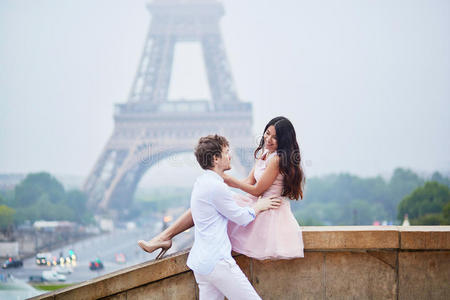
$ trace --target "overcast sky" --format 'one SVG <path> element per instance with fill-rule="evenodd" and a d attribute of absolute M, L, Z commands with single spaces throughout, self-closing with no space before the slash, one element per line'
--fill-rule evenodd
<path fill-rule="evenodd" d="M 422 173 L 438 170 L 449 172 L 450 165 L 450 0 L 365 1 L 229 0 L 223 2 L 226 12 L 220 26 L 240 99 L 254 103 L 254 135 L 260 134 L 268 120 L 277 115 L 289 116 L 296 129 L 308 176 L 340 172 L 350 172 L 361 176 L 390 175 L 395 167 L 406 167 Z M 113 129 L 113 103 L 126 102 L 136 70 L 151 17 L 145 6 L 148 1 L 136 0 L 0 0 L 0 173 L 22 173 L 44 170 L 56 174 L 71 174 L 86 176 L 94 164 Z M 199 45 L 185 43 L 177 46 L 170 94 L 170 98 L 187 97 L 208 97 L 209 93 Z M 190 153 L 161 164 L 147 174 L 147 178 L 181 169 L 179 181 L 195 167 L 195 161 L 181 166 L 173 161 L 192 158 Z"/>

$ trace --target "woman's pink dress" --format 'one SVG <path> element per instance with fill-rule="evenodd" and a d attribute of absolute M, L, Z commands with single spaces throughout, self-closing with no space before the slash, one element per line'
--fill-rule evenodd
<path fill-rule="evenodd" d="M 277 209 L 270 209 L 259 214 L 254 221 L 246 226 L 240 226 L 230 221 L 228 227 L 228 234 L 234 251 L 256 259 L 289 259 L 299 257 L 304 257 L 303 248 L 304 249 L 301 229 L 291 211 L 289 199 L 284 198 L 281 206 Z M 283 175 L 279 173 L 272 185 L 264 192 L 263 197 L 277 196 L 281 196 L 283 188 Z M 256 181 L 260 179 L 269 161 L 276 153 L 275 151 L 264 159 L 258 159 L 255 164 L 254 176 Z M 239 194 L 235 194 L 235 200 L 241 206 L 251 206 L 258 198 L 248 194 L 244 195 Z"/>

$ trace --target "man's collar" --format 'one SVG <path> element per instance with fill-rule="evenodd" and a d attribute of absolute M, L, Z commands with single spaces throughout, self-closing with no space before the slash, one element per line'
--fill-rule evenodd
<path fill-rule="evenodd" d="M 219 174 L 214 171 L 209 169 L 210 170 L 206 170 L 206 174 L 210 174 L 207 176 L 213 176 L 217 179 L 223 182 L 224 180 Z"/>

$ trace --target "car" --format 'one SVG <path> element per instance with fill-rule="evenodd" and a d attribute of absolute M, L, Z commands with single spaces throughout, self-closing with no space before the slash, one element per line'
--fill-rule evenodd
<path fill-rule="evenodd" d="M 62 274 L 59 274 L 55 271 L 43 271 L 42 273 L 42 277 L 43 277 L 45 281 L 66 281 L 66 276 Z"/>
<path fill-rule="evenodd" d="M 69 266 L 68 265 L 64 266 L 60 265 L 61 266 L 56 266 L 52 268 L 52 271 L 54 271 L 58 273 L 59 274 L 71 274 L 73 271 L 73 269 Z"/>
<path fill-rule="evenodd" d="M 104 268 L 104 266 L 100 259 L 96 259 L 95 261 L 91 261 L 89 265 L 89 269 L 94 271 L 96 270 L 100 270 Z"/>
<path fill-rule="evenodd" d="M 11 258 L 13 257 L 9 257 L 2 265 L 2 267 L 3 269 L 12 268 L 22 267 L 23 265 L 23 264 L 22 260 Z"/>
<path fill-rule="evenodd" d="M 74 251 L 73 250 L 69 250 L 68 253 L 68 255 L 64 257 L 62 253 L 60 253 L 59 263 L 58 261 L 58 263 L 62 265 L 67 264 L 75 264 L 77 257 Z"/>
<path fill-rule="evenodd" d="M 46 280 L 42 277 L 44 276 L 35 275 L 31 275 L 33 276 L 29 276 L 29 282 L 43 282 Z"/>
<path fill-rule="evenodd" d="M 122 264 L 126 263 L 126 258 L 124 254 L 122 253 L 116 253 L 115 256 L 115 261 L 120 264 Z"/>
<path fill-rule="evenodd" d="M 44 253 L 37 253 L 36 256 L 36 260 L 35 260 L 37 265 L 43 265 L 47 266 L 51 265 L 51 261 L 52 257 L 51 253 L 46 252 Z"/>
<path fill-rule="evenodd" d="M 73 261 L 77 259 L 77 257 L 74 251 L 73 250 L 69 250 L 69 254 L 68 258 L 69 257 L 71 261 Z M 67 258 L 66 259 L 67 261 Z"/>

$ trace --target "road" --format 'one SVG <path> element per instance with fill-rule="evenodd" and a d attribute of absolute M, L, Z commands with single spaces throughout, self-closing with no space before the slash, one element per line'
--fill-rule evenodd
<path fill-rule="evenodd" d="M 156 235 L 161 229 L 161 223 L 154 223 L 154 225 L 144 228 L 137 228 L 132 230 L 118 229 L 111 233 L 99 235 L 79 242 L 56 249 L 51 252 L 53 255 L 58 257 L 60 252 L 68 255 L 69 250 L 73 250 L 77 256 L 77 262 L 72 274 L 67 275 L 66 283 L 75 283 L 85 281 L 130 266 L 154 259 L 160 250 L 158 250 L 151 254 L 144 252 L 137 244 L 137 240 L 142 239 L 148 239 Z M 42 271 L 47 270 L 51 270 L 51 267 L 36 265 L 35 258 L 25 259 L 22 268 L 0 270 L 6 276 L 8 272 L 16 278 L 27 282 L 30 275 L 42 275 Z M 165 254 L 167 255 L 188 248 L 192 245 L 193 237 L 193 230 L 183 233 L 174 239 L 172 248 Z M 97 271 L 91 271 L 89 268 L 89 262 L 98 258 L 104 263 L 104 269 Z M 122 252 L 126 258 L 126 263 L 119 264 L 115 260 L 115 255 Z"/>

